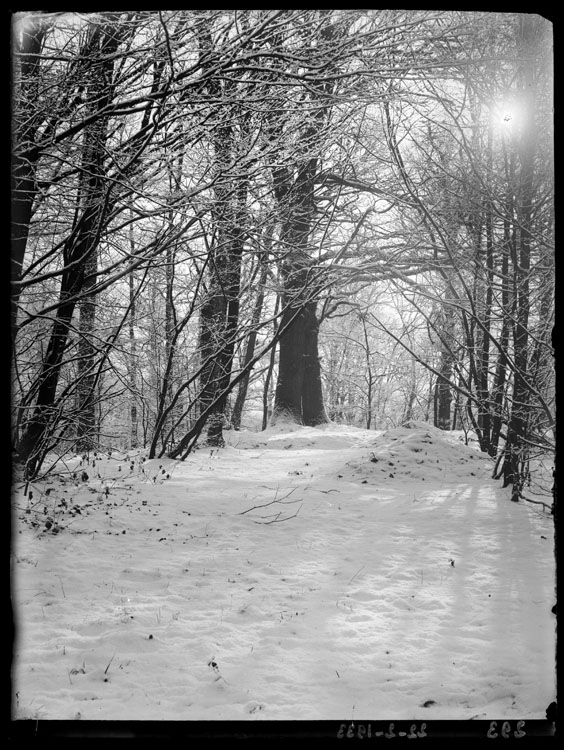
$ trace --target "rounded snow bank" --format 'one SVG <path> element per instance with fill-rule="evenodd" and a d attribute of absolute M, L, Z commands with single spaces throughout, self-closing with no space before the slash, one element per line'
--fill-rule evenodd
<path fill-rule="evenodd" d="M 392 429 L 381 434 L 372 441 L 370 451 L 357 460 L 350 461 L 346 465 L 354 477 L 361 475 L 366 478 L 392 480 L 400 477 L 426 481 L 435 480 L 449 482 L 467 481 L 472 478 L 485 478 L 490 476 L 492 467 L 491 459 L 475 447 L 463 444 L 458 433 L 445 432 L 425 423 L 414 421 L 409 421 L 400 427 Z"/>
<path fill-rule="evenodd" d="M 342 448 L 368 446 L 380 432 L 370 431 L 353 426 L 331 423 L 325 423 L 312 428 L 288 421 L 278 421 L 275 425 L 270 426 L 264 431 L 260 432 L 238 431 L 225 431 L 224 436 L 228 444 L 235 448 L 246 449 L 252 448 L 293 449 L 311 448 L 332 450 Z"/>

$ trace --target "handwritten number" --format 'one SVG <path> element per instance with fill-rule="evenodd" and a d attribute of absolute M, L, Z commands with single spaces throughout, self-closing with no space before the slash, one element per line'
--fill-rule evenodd
<path fill-rule="evenodd" d="M 499 735 L 497 731 L 497 721 L 491 721 L 487 734 L 487 738 L 494 739 L 498 737 Z M 525 721 L 518 721 L 516 730 L 512 733 L 515 738 L 520 738 L 526 735 L 526 733 L 523 729 L 525 725 Z M 504 721 L 501 730 L 501 736 L 504 738 L 511 738 L 511 725 L 509 721 Z"/>
<path fill-rule="evenodd" d="M 490 728 L 488 730 L 487 734 L 487 738 L 497 738 L 498 735 L 496 731 L 495 731 L 497 727 L 497 722 L 493 720 L 490 724 Z"/>
<path fill-rule="evenodd" d="M 340 724 L 337 734 L 337 738 L 341 739 L 346 738 L 356 738 L 361 739 L 366 738 L 379 737 L 383 736 L 388 739 L 407 736 L 410 739 L 421 737 L 427 737 L 426 730 L 426 723 L 421 723 L 419 732 L 416 724 L 411 724 L 409 728 L 409 732 L 395 732 L 395 723 L 389 723 L 387 732 L 374 730 L 373 733 L 371 724 L 366 725 L 362 724 L 355 725 L 353 721 L 349 724 Z M 487 737 L 494 738 L 498 736 L 496 730 L 497 726 L 497 722 L 491 722 Z M 525 722 L 520 721 L 517 725 L 517 731 L 514 732 L 515 737 L 520 737 L 526 735 L 522 728 Z M 509 722 L 504 722 L 502 730 L 502 736 L 508 737 L 511 730 L 511 726 Z"/>
<path fill-rule="evenodd" d="M 525 725 L 525 721 L 520 720 L 517 724 L 517 728 L 514 734 L 515 737 L 518 738 L 525 736 L 526 732 L 522 730 Z"/>

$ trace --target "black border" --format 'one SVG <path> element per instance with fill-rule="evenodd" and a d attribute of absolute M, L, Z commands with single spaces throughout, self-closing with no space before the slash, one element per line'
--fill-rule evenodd
<path fill-rule="evenodd" d="M 418 720 L 299 721 L 214 721 L 208 722 L 172 721 L 78 721 L 22 720 L 11 722 L 8 740 L 19 742 L 42 742 L 50 740 L 138 740 L 162 740 L 178 742 L 184 740 L 292 740 L 296 739 L 334 741 L 345 745 L 355 740 L 379 744 L 393 740 L 400 742 L 471 738 L 477 740 L 520 741 L 557 736 L 556 721 L 547 720 L 489 719 L 464 721 Z"/>

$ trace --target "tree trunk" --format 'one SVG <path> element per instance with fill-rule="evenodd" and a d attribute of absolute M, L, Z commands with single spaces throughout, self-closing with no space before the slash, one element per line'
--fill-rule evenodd
<path fill-rule="evenodd" d="M 18 105 L 14 112 L 11 172 L 11 247 L 10 270 L 12 287 L 11 294 L 11 327 L 12 345 L 15 340 L 19 294 L 19 283 L 24 260 L 32 212 L 32 208 L 37 189 L 35 175 L 38 154 L 34 146 L 37 124 L 37 118 L 33 116 L 33 107 L 36 100 L 40 53 L 45 33 L 45 27 L 40 20 L 38 26 L 25 26 L 21 33 L 21 43 L 15 51 L 14 65 L 12 70 L 13 82 L 13 99 Z"/>
<path fill-rule="evenodd" d="M 492 420 L 491 445 L 492 456 L 497 454 L 505 412 L 504 406 L 508 363 L 507 354 L 508 350 L 510 321 L 509 298 L 509 258 L 512 239 L 509 223 L 507 218 L 504 222 L 504 240 L 502 250 L 501 272 L 502 280 L 502 297 L 501 304 L 503 315 L 502 326 L 499 343 L 500 344 L 492 393 L 492 407 L 493 413 Z"/>
<path fill-rule="evenodd" d="M 262 430 L 266 430 L 271 416 L 270 401 L 271 394 L 270 390 L 276 357 L 276 347 L 273 347 L 270 354 L 268 367 L 266 373 L 263 391 L 263 407 Z M 277 295 L 274 312 L 275 318 L 278 314 L 280 302 L 280 296 Z M 276 340 L 278 329 L 276 322 L 273 322 L 273 339 Z"/>
<path fill-rule="evenodd" d="M 257 338 L 257 326 L 259 324 L 265 297 L 265 286 L 267 278 L 268 265 L 267 267 L 268 255 L 261 259 L 261 272 L 259 280 L 259 290 L 251 319 L 251 329 L 247 341 L 243 363 L 243 367 L 246 368 L 252 360 L 254 356 Z M 239 431 L 241 424 L 241 420 L 251 374 L 250 370 L 248 370 L 240 383 L 231 418 L 232 428 Z"/>
<path fill-rule="evenodd" d="M 417 385 L 415 369 L 415 360 L 411 359 L 411 375 L 409 391 L 407 402 L 403 418 L 401 423 L 406 423 L 414 419 L 414 407 L 417 396 Z"/>
<path fill-rule="evenodd" d="M 302 410 L 302 391 L 304 375 L 304 356 L 305 334 L 304 309 L 287 307 L 281 319 L 281 328 L 288 326 L 280 341 L 278 374 L 275 392 L 275 401 L 272 421 L 289 421 L 304 425 Z M 295 320 L 290 323 L 295 315 Z"/>
<path fill-rule="evenodd" d="M 486 260 L 487 278 L 484 309 L 482 321 L 481 337 L 477 359 L 477 379 L 478 411 L 477 421 L 480 429 L 481 445 L 481 450 L 492 456 L 496 454 L 491 442 L 492 420 L 492 407 L 490 398 L 489 385 L 491 322 L 491 318 L 493 299 L 494 271 L 493 238 L 493 206 L 488 205 L 486 209 Z M 491 144 L 488 144 L 488 153 L 491 162 Z"/>
<path fill-rule="evenodd" d="M 367 398 L 366 417 L 366 429 L 370 430 L 372 424 L 374 377 L 372 366 L 370 344 L 366 322 L 366 317 L 361 313 L 359 317 L 362 325 L 364 341 L 364 350 L 366 365 Z"/>
<path fill-rule="evenodd" d="M 316 209 L 314 198 L 314 188 L 319 169 L 321 140 L 320 135 L 327 127 L 334 102 L 335 81 L 329 72 L 338 74 L 338 66 L 328 62 L 323 78 L 310 86 L 304 104 L 304 122 L 292 147 L 295 156 L 288 158 L 279 154 L 272 167 L 273 188 L 281 224 L 279 243 L 283 254 L 282 275 L 284 286 L 282 328 L 292 321 L 282 335 L 279 352 L 279 368 L 272 422 L 288 418 L 296 423 L 312 426 L 329 421 L 324 406 L 318 345 L 319 322 L 316 315 L 318 289 L 312 271 L 310 236 L 314 225 Z M 319 24 L 319 41 L 330 50 L 343 30 L 338 23 Z M 279 144 L 284 144 L 286 136 L 283 131 L 285 113 L 279 112 L 279 120 L 271 119 L 268 125 L 269 135 L 278 139 Z"/>
<path fill-rule="evenodd" d="M 243 246 L 246 233 L 246 206 L 248 186 L 248 175 L 241 163 L 246 155 L 248 146 L 248 115 L 241 116 L 231 103 L 236 97 L 236 82 L 229 80 L 223 81 L 212 76 L 208 84 L 209 93 L 223 104 L 219 109 L 213 139 L 215 182 L 212 216 L 214 237 L 209 251 L 211 258 L 208 287 L 200 313 L 200 336 L 199 347 L 202 364 L 200 406 L 201 415 L 214 404 L 208 418 L 207 443 L 212 446 L 224 445 L 223 433 L 224 418 L 234 357 L 236 332 L 239 320 L 239 299 Z M 220 54 L 214 49 L 208 18 L 202 17 L 197 31 L 202 56 L 207 55 L 203 66 L 213 66 Z"/>
<path fill-rule="evenodd" d="M 212 446 L 220 446 L 224 444 L 223 436 L 224 414 L 227 402 L 235 349 L 235 341 L 239 318 L 239 301 L 241 270 L 244 236 L 244 208 L 246 201 L 246 181 L 242 180 L 232 194 L 232 183 L 216 188 L 217 199 L 215 220 L 217 243 L 211 250 L 213 257 L 207 295 L 201 309 L 200 353 L 203 365 L 201 380 L 201 413 L 214 403 L 213 411 L 209 415 L 207 443 Z M 216 148 L 223 149 L 227 141 L 222 138 L 222 145 L 216 144 Z M 229 154 L 222 152 L 222 158 L 226 158 Z"/>
<path fill-rule="evenodd" d="M 95 298 L 92 294 L 88 294 L 79 302 L 79 331 L 77 381 L 77 450 L 82 451 L 90 451 L 96 447 L 96 408 L 95 385 L 96 381 L 95 366 L 95 357 L 97 349 L 93 341 L 96 319 L 96 303 Z M 96 252 L 92 251 L 84 266 L 84 273 L 88 278 L 83 285 L 83 291 L 86 293 L 94 287 L 96 282 L 97 262 Z"/>
<path fill-rule="evenodd" d="M 129 407 L 129 448 L 138 448 L 138 419 L 137 396 L 137 346 L 135 330 L 137 315 L 136 311 L 135 276 L 132 268 L 128 275 L 129 303 L 128 337 L 129 341 L 128 362 L 128 380 L 130 404 Z M 129 238 L 131 256 L 134 257 L 135 251 L 135 244 L 133 234 L 133 224 L 130 224 Z"/>
<path fill-rule="evenodd" d="M 316 302 L 311 302 L 299 308 L 288 307 L 281 322 L 283 328 L 295 314 L 294 319 L 280 341 L 278 377 L 275 394 L 274 421 L 286 420 L 308 426 L 315 426 L 329 421 L 325 412 L 322 388 L 321 371 L 318 350 L 318 336 L 319 326 L 316 315 Z"/>
<path fill-rule="evenodd" d="M 90 99 L 93 113 L 102 113 L 85 129 L 79 190 L 79 202 L 82 212 L 63 248 L 64 269 L 61 280 L 60 302 L 39 377 L 35 406 L 18 446 L 19 458 L 26 463 L 26 474 L 33 477 L 40 466 L 47 448 L 46 438 L 49 432 L 54 432 L 57 424 L 56 393 L 71 322 L 79 295 L 84 291 L 85 275 L 95 267 L 95 257 L 102 229 L 108 213 L 110 187 L 106 185 L 104 168 L 107 122 L 107 116 L 103 113 L 113 94 L 109 83 L 114 64 L 113 56 L 119 41 L 114 29 L 109 26 L 93 28 L 91 39 L 91 48 L 97 67 L 90 94 Z"/>
<path fill-rule="evenodd" d="M 284 309 L 280 325 L 284 332 L 280 340 L 278 377 L 272 421 L 289 420 L 296 423 L 311 426 L 329 421 L 324 408 L 318 348 L 318 338 L 319 324 L 316 316 L 315 287 L 312 283 L 310 272 L 311 262 L 308 254 L 309 238 L 313 216 L 313 182 L 317 168 L 317 160 L 313 158 L 301 164 L 294 180 L 288 168 L 273 168 L 274 187 L 280 213 L 283 219 L 280 237 L 280 244 L 283 251 L 288 254 L 282 270 L 285 289 L 283 297 Z"/>
<path fill-rule="evenodd" d="M 534 51 L 535 33 L 533 16 L 523 15 L 520 20 L 519 40 L 524 57 L 521 85 L 523 108 L 519 147 L 520 169 L 517 227 L 519 239 L 517 251 L 513 259 L 514 283 L 513 287 L 514 297 L 513 340 L 515 366 L 511 413 L 508 429 L 503 470 L 503 487 L 512 486 L 512 500 L 516 502 L 520 499 L 525 478 L 528 461 L 528 451 L 527 442 L 530 418 L 530 393 L 528 385 L 528 349 L 529 337 L 528 330 L 530 303 L 530 274 L 531 227 L 534 173 L 534 57 L 530 54 Z"/>
<path fill-rule="evenodd" d="M 453 350 L 454 338 L 454 311 L 451 306 L 444 304 L 442 314 L 443 319 L 440 333 L 441 353 L 439 369 L 440 375 L 437 380 L 435 394 L 435 426 L 442 430 L 447 431 L 451 429 L 451 408 L 452 398 L 451 381 L 453 372 L 454 354 Z"/>

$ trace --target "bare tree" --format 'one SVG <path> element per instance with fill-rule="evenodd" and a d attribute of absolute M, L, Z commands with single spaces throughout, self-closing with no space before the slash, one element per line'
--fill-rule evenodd
<path fill-rule="evenodd" d="M 300 10 L 224 10 L 32 14 L 15 36 L 12 182 L 14 430 L 21 457 L 32 477 L 49 449 L 89 448 L 104 442 L 146 443 L 151 455 L 187 456 L 204 432 L 210 444 L 221 446 L 233 399 L 232 425 L 239 428 L 246 398 L 261 386 L 266 426 L 271 384 L 275 381 L 273 418 L 313 425 L 342 417 L 368 426 L 429 413 L 434 400 L 437 425 L 446 430 L 457 424 L 475 431 L 482 450 L 501 458 L 497 473 L 521 495 L 531 449 L 550 449 L 554 391 L 550 339 L 553 311 L 553 221 L 551 156 L 549 26 L 542 18 L 509 14 L 304 9 Z M 365 290 L 373 284 L 403 301 L 397 326 Z M 503 127 L 495 122 L 497 104 L 504 98 L 519 104 Z M 128 411 L 110 408 L 127 400 Z"/>
<path fill-rule="evenodd" d="M 82 54 L 89 56 L 96 71 L 93 88 L 90 94 L 92 124 L 85 129 L 82 151 L 82 169 L 77 202 L 77 219 L 63 247 L 65 266 L 61 280 L 60 301 L 39 380 L 34 409 L 18 446 L 19 457 L 27 463 L 29 472 L 33 474 L 40 457 L 43 438 L 51 420 L 63 355 L 78 295 L 84 292 L 85 284 L 90 285 L 95 274 L 95 255 L 103 227 L 109 212 L 109 192 L 104 169 L 104 152 L 108 122 L 103 112 L 113 97 L 113 90 L 110 84 L 114 65 L 113 57 L 120 42 L 119 33 L 111 24 L 97 25 L 87 32 Z M 83 333 L 86 337 L 93 320 L 93 309 L 91 305 L 83 312 Z M 91 404 L 83 401 L 80 406 L 89 410 L 85 430 L 93 428 Z M 87 390 L 86 400 L 90 398 L 90 375 L 82 372 L 81 383 Z M 89 351 L 82 356 L 90 359 Z"/>

